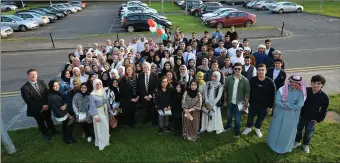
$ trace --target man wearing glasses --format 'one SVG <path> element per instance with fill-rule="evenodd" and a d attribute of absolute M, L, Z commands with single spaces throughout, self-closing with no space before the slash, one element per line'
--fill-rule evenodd
<path fill-rule="evenodd" d="M 302 139 L 303 129 L 305 129 L 305 131 L 303 139 L 303 148 L 304 152 L 308 153 L 310 152 L 309 148 L 309 144 L 315 129 L 315 125 L 321 122 L 325 119 L 326 116 L 329 103 L 329 99 L 328 95 L 324 92 L 322 91 L 322 87 L 324 86 L 326 81 L 324 77 L 320 75 L 316 75 L 311 78 L 311 87 L 306 87 L 307 93 L 307 97 L 303 107 L 302 107 L 299 121 L 297 129 L 297 132 L 294 145 L 293 148 L 295 148 L 302 144 L 300 142 Z"/>
<path fill-rule="evenodd" d="M 251 88 L 249 102 L 250 104 L 248 117 L 246 127 L 242 134 L 246 135 L 250 133 L 252 131 L 252 127 L 254 126 L 256 135 L 260 138 L 262 137 L 262 134 L 260 129 L 265 118 L 268 112 L 269 113 L 272 109 L 274 104 L 275 94 L 276 93 L 274 81 L 267 77 L 266 76 L 266 65 L 264 64 L 260 64 L 257 70 L 257 76 L 250 79 L 250 90 Z M 255 126 L 253 122 L 253 121 L 256 115 L 257 117 L 255 124 Z"/>
<path fill-rule="evenodd" d="M 248 102 L 250 95 L 250 86 L 249 82 L 247 78 L 241 75 L 242 68 L 242 64 L 240 63 L 235 63 L 234 66 L 234 75 L 231 75 L 226 78 L 225 83 L 225 93 L 224 95 L 225 105 L 227 108 L 227 124 L 224 128 L 226 131 L 232 128 L 232 117 L 235 116 L 234 132 L 236 138 L 240 138 L 240 126 L 242 113 L 241 110 L 245 111 L 248 107 Z"/>

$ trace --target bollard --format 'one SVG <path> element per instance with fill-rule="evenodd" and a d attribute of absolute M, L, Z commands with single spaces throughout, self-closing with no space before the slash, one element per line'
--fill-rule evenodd
<path fill-rule="evenodd" d="M 283 35 L 284 24 L 286 23 L 283 22 L 281 30 L 281 35 Z"/>
<path fill-rule="evenodd" d="M 16 151 L 15 147 L 11 139 L 8 134 L 6 127 L 4 124 L 2 118 L 1 120 L 1 140 L 4 145 L 5 148 L 9 155 L 10 154 L 14 154 Z"/>
<path fill-rule="evenodd" d="M 55 47 L 55 46 L 52 35 L 53 34 L 49 33 L 50 37 L 53 47 L 54 49 Z"/>
<path fill-rule="evenodd" d="M 116 30 L 116 33 L 117 41 L 119 41 L 119 37 L 118 30 Z"/>

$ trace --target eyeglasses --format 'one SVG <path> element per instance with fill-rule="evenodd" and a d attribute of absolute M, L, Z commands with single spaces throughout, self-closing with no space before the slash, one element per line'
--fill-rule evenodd
<path fill-rule="evenodd" d="M 241 71 L 241 68 L 234 68 L 235 71 Z"/>

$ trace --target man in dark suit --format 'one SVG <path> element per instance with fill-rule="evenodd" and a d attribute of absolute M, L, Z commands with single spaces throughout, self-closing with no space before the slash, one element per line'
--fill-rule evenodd
<path fill-rule="evenodd" d="M 189 41 L 188 44 L 191 45 L 192 45 L 192 42 L 195 41 L 199 41 L 196 37 L 196 33 L 194 32 L 192 32 L 192 37 Z"/>
<path fill-rule="evenodd" d="M 181 30 L 180 35 L 180 42 L 184 42 L 187 47 L 189 44 L 189 42 L 187 38 L 185 37 L 183 32 Z"/>
<path fill-rule="evenodd" d="M 146 123 L 151 120 L 152 124 L 152 125 L 156 126 L 157 124 L 157 113 L 155 109 L 154 110 L 153 95 L 154 94 L 156 87 L 157 82 L 158 84 L 158 79 L 157 74 L 155 74 L 151 73 L 151 64 L 147 62 L 144 62 L 142 66 L 143 70 L 143 73 L 139 74 L 138 77 L 137 84 L 138 90 L 138 94 L 140 98 L 141 106 L 146 112 L 146 114 L 143 122 Z"/>
<path fill-rule="evenodd" d="M 45 141 L 50 141 L 51 139 L 51 135 L 53 135 L 59 133 L 56 129 L 53 122 L 51 118 L 51 111 L 48 107 L 48 88 L 44 81 L 42 80 L 38 80 L 38 74 L 36 70 L 34 69 L 29 69 L 27 72 L 28 80 L 21 88 L 21 95 L 23 99 L 27 105 L 27 116 L 32 117 L 34 117 L 38 125 L 39 130 L 43 134 Z"/>
<path fill-rule="evenodd" d="M 281 67 L 283 63 L 283 60 L 280 58 L 278 58 L 274 60 L 275 67 L 273 67 L 267 70 L 266 76 L 273 80 L 275 84 L 276 88 L 276 90 L 279 90 L 285 83 L 286 77 L 286 73 Z"/>
<path fill-rule="evenodd" d="M 268 56 L 269 59 L 273 58 L 273 51 L 275 51 L 275 49 L 271 47 L 271 40 L 270 39 L 266 39 L 265 41 L 265 45 L 266 47 L 265 52 Z"/>

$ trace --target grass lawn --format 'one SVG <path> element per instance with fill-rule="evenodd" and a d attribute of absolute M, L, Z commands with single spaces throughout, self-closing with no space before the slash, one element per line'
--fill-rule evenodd
<path fill-rule="evenodd" d="M 19 9 L 10 11 L 8 12 L 1 12 L 1 15 L 11 15 L 18 11 L 23 10 L 27 10 L 31 8 L 41 7 L 48 6 L 49 6 L 49 3 L 29 3 L 23 2 L 25 3 L 29 6 L 28 7 L 24 9 L 24 8 Z"/>
<path fill-rule="evenodd" d="M 6 154 L 3 149 L 1 161 L 6 162 L 104 162 L 203 162 L 340 162 L 339 148 L 340 140 L 339 134 L 340 132 L 340 123 L 323 122 L 317 125 L 311 144 L 311 154 L 305 154 L 300 147 L 287 154 L 280 155 L 273 152 L 265 143 L 265 138 L 269 124 L 270 117 L 267 117 L 263 125 L 262 131 L 264 136 L 263 138 L 257 138 L 253 132 L 246 136 L 241 136 L 240 140 L 232 137 L 232 130 L 218 135 L 214 133 L 204 133 L 197 142 L 189 142 L 180 137 L 175 137 L 170 133 L 165 133 L 159 135 L 156 128 L 150 127 L 150 124 L 146 125 L 137 125 L 136 130 L 132 131 L 126 127 L 123 126 L 113 133 L 110 139 L 111 145 L 102 151 L 95 147 L 93 143 L 87 143 L 85 139 L 81 139 L 78 134 L 77 138 L 78 144 L 67 145 L 62 142 L 60 137 L 55 136 L 53 142 L 46 144 L 42 139 L 37 129 L 33 128 L 14 131 L 9 132 L 10 135 L 17 149 L 17 153 L 10 155 Z M 330 105 L 330 110 L 339 110 L 339 108 L 333 108 L 339 106 L 339 100 L 340 95 L 331 96 L 332 103 L 338 103 Z M 246 115 L 243 115 L 241 129 L 245 129 Z"/>
<path fill-rule="evenodd" d="M 330 95 L 330 104 L 329 109 L 330 111 L 334 111 L 338 113 L 339 115 L 340 113 L 340 94 L 335 94 L 337 95 Z"/>
<path fill-rule="evenodd" d="M 311 1 L 305 0 L 304 2 L 301 0 L 293 0 L 293 2 L 295 2 L 299 4 L 304 6 L 304 12 L 313 13 L 325 15 L 331 16 L 340 17 L 340 1 L 323 1 L 322 7 L 320 11 L 320 14 L 318 11 L 320 5 L 320 1 Z"/>
<path fill-rule="evenodd" d="M 165 1 L 163 5 L 163 11 L 166 12 L 183 12 L 185 11 L 180 8 L 180 7 L 175 4 L 172 3 L 174 2 Z M 155 9 L 159 12 L 157 13 L 161 13 L 162 11 L 162 3 L 160 2 L 151 2 L 151 6 L 148 2 L 144 2 L 147 3 L 149 6 L 150 7 Z"/>

